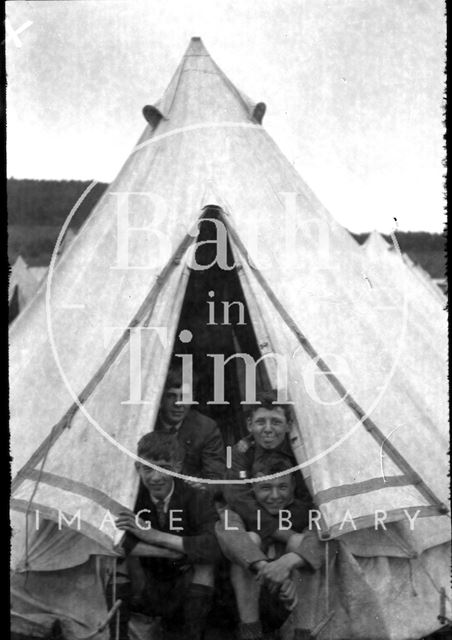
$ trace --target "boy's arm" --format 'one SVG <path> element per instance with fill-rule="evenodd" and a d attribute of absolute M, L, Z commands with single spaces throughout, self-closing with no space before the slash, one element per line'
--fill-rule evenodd
<path fill-rule="evenodd" d="M 222 437 L 218 427 L 214 424 L 207 435 L 201 454 L 202 470 L 202 477 L 206 479 L 224 479 L 226 470 L 225 461 L 225 449 Z M 208 488 L 218 488 L 222 485 L 207 485 Z"/>
<path fill-rule="evenodd" d="M 150 557 L 154 557 L 170 559 L 179 559 L 183 557 L 183 553 L 179 553 L 166 548 L 149 544 L 143 542 L 137 541 L 133 546 L 128 554 L 130 556 Z"/>
<path fill-rule="evenodd" d="M 201 490 L 192 489 L 188 495 L 184 507 L 187 511 L 188 522 L 191 530 L 190 535 L 186 535 L 181 531 L 181 539 L 184 552 L 191 563 L 196 564 L 210 564 L 215 563 L 220 559 L 221 554 L 215 534 L 215 524 L 218 520 L 218 516 L 209 493 Z"/>
<path fill-rule="evenodd" d="M 225 484 L 223 490 L 223 494 L 228 506 L 239 515 L 246 522 L 248 530 L 258 533 L 262 539 L 271 538 L 278 528 L 278 521 L 259 506 L 254 496 L 252 488 L 252 483 L 244 483 L 242 484 Z M 241 479 L 243 474 L 246 478 L 250 471 L 246 451 L 241 450 L 242 441 L 233 446 L 232 453 L 231 468 L 226 471 L 226 479 Z M 261 511 L 260 520 L 260 529 L 257 528 L 257 513 L 259 509 Z"/>
<path fill-rule="evenodd" d="M 252 540 L 248 534 L 244 523 L 238 514 L 231 510 L 226 508 L 220 514 L 220 518 L 215 527 L 215 532 L 221 549 L 228 560 L 245 568 L 257 571 L 263 564 L 267 562 L 267 557 L 258 545 Z"/>
<path fill-rule="evenodd" d="M 128 510 L 120 512 L 116 521 L 116 526 L 120 529 L 126 531 L 126 536 L 123 544 L 123 548 L 128 555 L 140 555 L 153 556 L 153 547 L 167 548 L 166 549 L 179 554 L 184 554 L 182 540 L 179 536 L 157 530 L 146 526 L 150 524 L 137 517 L 135 513 Z M 138 546 L 140 553 L 135 552 Z"/>
<path fill-rule="evenodd" d="M 292 536 L 299 534 L 309 526 L 309 509 L 311 508 L 312 502 L 309 497 L 309 502 L 298 499 L 294 499 L 290 505 L 284 509 L 283 527 L 277 529 L 273 536 L 274 540 L 287 544 Z M 286 528 L 287 524 L 291 525 L 289 529 Z"/>
<path fill-rule="evenodd" d="M 314 571 L 320 569 L 324 563 L 325 543 L 320 541 L 316 532 L 307 529 L 300 534 L 297 533 L 291 537 L 287 544 L 287 550 L 296 554 L 304 561 L 304 565 Z"/>
<path fill-rule="evenodd" d="M 183 540 L 180 536 L 154 529 L 143 532 L 144 536 L 140 539 L 148 545 L 154 545 L 158 547 L 162 547 L 168 550 L 176 552 L 180 554 L 184 554 Z"/>
<path fill-rule="evenodd" d="M 289 579 L 293 570 L 300 568 L 305 564 L 304 560 L 297 554 L 293 552 L 289 552 L 275 560 L 267 563 L 260 568 L 258 572 L 258 576 L 270 584 L 271 587 L 281 587 L 285 581 Z"/>
<path fill-rule="evenodd" d="M 300 534 L 296 533 L 290 539 L 286 549 L 286 553 L 275 561 L 268 563 L 261 568 L 258 575 L 275 587 L 280 587 L 289 578 L 292 571 L 304 567 L 314 570 L 320 569 L 324 563 L 325 544 L 320 541 L 317 534 L 312 531 L 306 530 Z M 333 552 L 337 548 L 333 546 Z"/>
<path fill-rule="evenodd" d="M 309 513 L 312 503 L 309 498 L 309 502 L 298 499 L 295 499 L 288 509 L 292 526 L 291 530 L 278 530 L 274 535 L 274 539 L 285 543 L 287 551 L 296 553 L 302 559 L 309 569 L 316 570 L 322 566 L 324 558 L 324 544 L 319 540 L 317 530 L 309 530 Z"/>
<path fill-rule="evenodd" d="M 146 522 L 137 517 L 135 513 L 129 510 L 120 511 L 115 525 L 129 534 L 126 538 L 123 547 L 130 555 L 138 540 L 147 545 L 155 545 L 187 556 L 187 560 L 192 563 L 204 563 L 209 564 L 214 562 L 219 558 L 220 553 L 214 532 L 214 526 L 218 517 L 209 495 L 203 491 L 191 489 L 182 511 L 186 510 L 192 531 L 191 535 L 185 535 L 183 530 L 177 535 L 150 528 Z M 177 526 L 178 513 L 175 509 L 173 513 L 175 526 Z"/>

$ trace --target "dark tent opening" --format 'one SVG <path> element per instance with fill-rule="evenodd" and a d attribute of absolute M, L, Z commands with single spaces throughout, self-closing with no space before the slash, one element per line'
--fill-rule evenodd
<path fill-rule="evenodd" d="M 177 361 L 177 354 L 193 354 L 193 369 L 199 378 L 194 398 L 199 402 L 199 410 L 216 421 L 222 434 L 225 445 L 232 445 L 247 433 L 241 402 L 243 398 L 244 364 L 242 358 L 234 358 L 225 365 L 224 398 L 229 404 L 208 404 L 214 397 L 213 358 L 207 354 L 223 354 L 225 359 L 237 353 L 249 354 L 256 362 L 261 356 L 242 288 L 239 280 L 229 239 L 227 245 L 227 269 L 221 267 L 217 262 L 216 225 L 212 220 L 221 220 L 221 210 L 217 207 L 206 207 L 199 225 L 198 245 L 195 256 L 197 264 L 203 266 L 212 265 L 205 269 L 192 268 L 183 303 L 172 357 Z M 268 389 L 270 385 L 263 363 L 259 363 L 256 372 L 256 389 Z M 185 343 L 178 339 L 182 330 L 189 330 L 193 336 L 190 342 Z"/>

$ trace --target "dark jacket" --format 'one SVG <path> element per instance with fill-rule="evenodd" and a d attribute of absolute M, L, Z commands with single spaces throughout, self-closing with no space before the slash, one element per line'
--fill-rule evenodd
<path fill-rule="evenodd" d="M 298 533 L 303 532 L 309 525 L 309 511 L 305 502 L 295 497 L 290 504 L 282 509 L 284 518 L 288 518 L 290 522 L 292 530 Z M 254 531 L 259 534 L 259 529 L 256 528 L 257 522 L 257 514 L 254 514 L 253 517 L 248 520 L 244 519 L 244 524 L 247 531 Z M 269 513 L 261 506 L 257 505 L 257 508 L 260 509 L 260 513 L 261 519 L 264 513 L 266 517 L 272 518 L 275 522 L 275 528 L 279 528 L 279 513 L 274 515 Z M 271 538 L 266 540 L 262 539 L 266 544 L 270 544 L 272 540 Z M 251 511 L 244 516 L 251 517 Z M 283 526 L 286 526 L 285 521 Z"/>
<path fill-rule="evenodd" d="M 180 535 L 183 539 L 183 545 L 185 557 L 179 560 L 174 560 L 159 558 L 140 557 L 140 561 L 144 569 L 153 573 L 155 577 L 170 578 L 185 569 L 187 565 L 196 564 L 213 564 L 222 556 L 216 538 L 214 530 L 218 516 L 209 493 L 189 486 L 177 477 L 174 481 L 174 490 L 170 500 L 166 517 L 166 522 L 163 527 L 159 525 L 156 508 L 147 490 L 143 487 L 134 510 L 135 514 L 143 510 L 150 511 L 139 514 L 142 520 L 150 521 L 152 528 L 176 535 Z M 140 540 L 127 531 L 123 544 L 126 554 L 130 552 Z M 170 510 L 181 510 L 173 513 L 174 522 L 173 530 L 170 530 Z M 181 531 L 174 530 L 175 526 L 182 527 Z"/>
<path fill-rule="evenodd" d="M 183 474 L 202 479 L 224 479 L 226 470 L 225 463 L 225 452 L 223 440 L 215 421 L 203 415 L 192 408 L 183 421 L 177 432 L 178 440 L 185 450 L 185 456 L 182 469 Z M 155 426 L 155 430 L 163 429 L 159 416 Z"/>
<path fill-rule="evenodd" d="M 264 449 L 257 444 L 252 436 L 247 436 L 234 445 L 232 449 L 232 456 L 231 467 L 227 472 L 226 479 L 243 479 L 250 478 L 254 462 L 269 455 L 274 456 L 276 453 L 289 461 L 292 466 L 296 466 L 297 464 L 287 437 L 280 446 L 275 449 L 269 450 Z M 249 524 L 256 521 L 256 512 L 260 505 L 256 502 L 251 484 L 224 485 L 223 492 L 227 505 L 241 516 L 243 520 Z M 301 473 L 297 471 L 295 475 L 296 486 L 295 491 L 296 498 L 303 504 L 304 510 L 308 513 L 310 509 L 315 509 L 314 505 Z M 264 539 L 271 537 L 277 529 L 279 522 L 270 515 L 261 509 L 261 527 L 258 534 Z"/>

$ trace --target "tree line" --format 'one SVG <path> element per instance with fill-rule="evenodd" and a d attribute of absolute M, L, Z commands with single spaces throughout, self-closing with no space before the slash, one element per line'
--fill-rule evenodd
<path fill-rule="evenodd" d="M 48 264 L 59 230 L 78 199 L 92 182 L 88 181 L 66 180 L 39 180 L 10 178 L 7 182 L 8 227 L 9 235 L 8 251 L 10 262 L 14 261 L 19 254 L 31 265 L 35 266 Z M 435 278 L 443 278 L 445 274 L 445 240 L 443 235 L 426 232 L 405 232 L 401 231 L 396 233 L 400 248 L 425 269 Z M 95 205 L 108 187 L 107 183 L 97 183 L 82 202 L 71 222 L 71 226 L 76 232 L 89 215 Z M 367 233 L 351 234 L 361 245 L 367 237 Z M 385 239 L 392 244 L 390 236 L 384 235 Z"/>

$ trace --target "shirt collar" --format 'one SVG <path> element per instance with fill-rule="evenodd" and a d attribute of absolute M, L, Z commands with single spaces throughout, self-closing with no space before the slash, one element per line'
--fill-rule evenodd
<path fill-rule="evenodd" d="M 174 492 L 175 488 L 175 483 L 173 479 L 172 487 L 170 491 L 167 496 L 163 499 L 163 507 L 164 513 L 168 513 L 167 512 L 169 508 L 169 503 Z M 157 504 L 161 499 L 155 497 L 151 495 L 150 496 L 151 499 L 154 504 Z"/>
<path fill-rule="evenodd" d="M 160 414 L 160 425 L 163 431 L 170 433 L 173 433 L 178 431 L 183 421 L 183 419 L 178 423 L 175 425 L 171 425 L 165 422 L 161 416 Z"/>

